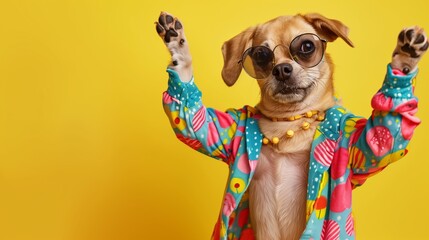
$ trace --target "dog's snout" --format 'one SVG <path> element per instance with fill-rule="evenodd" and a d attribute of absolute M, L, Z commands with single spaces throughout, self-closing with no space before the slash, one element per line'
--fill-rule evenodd
<path fill-rule="evenodd" d="M 291 64 L 287 63 L 282 63 L 284 64 L 279 64 L 274 67 L 272 73 L 278 81 L 285 81 L 289 79 L 292 74 L 293 68 Z"/>

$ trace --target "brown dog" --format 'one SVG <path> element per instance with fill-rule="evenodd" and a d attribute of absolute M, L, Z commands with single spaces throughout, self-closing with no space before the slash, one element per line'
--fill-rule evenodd
<path fill-rule="evenodd" d="M 377 172 L 404 154 L 406 146 L 395 147 L 399 140 L 390 138 L 399 128 L 393 129 L 387 117 L 378 124 L 359 122 L 355 116 L 344 117 L 340 108 L 337 116 L 325 121 L 325 115 L 338 104 L 333 96 L 334 92 L 332 76 L 334 67 L 330 56 L 325 53 L 326 45 L 339 37 L 353 48 L 353 43 L 348 37 L 348 28 L 339 21 L 326 18 L 318 14 L 300 15 L 279 17 L 260 25 L 249 28 L 226 42 L 222 48 L 224 59 L 222 77 L 228 86 L 234 85 L 243 69 L 251 76 L 257 79 L 261 92 L 261 98 L 255 110 L 250 110 L 250 118 L 254 115 L 264 139 L 255 163 L 248 159 L 250 170 L 244 172 L 237 161 L 243 161 L 233 149 L 231 156 L 222 153 L 222 158 L 229 164 L 232 176 L 238 169 L 251 176 L 249 182 L 235 182 L 233 177 L 229 184 L 231 191 L 227 188 L 223 210 L 213 238 L 230 239 L 259 239 L 266 240 L 310 238 L 335 239 L 354 238 L 350 199 L 351 189 L 363 183 L 363 179 Z M 183 105 L 190 99 L 195 100 L 189 93 L 185 95 L 171 90 L 164 95 L 166 110 L 178 137 L 193 148 L 218 158 L 211 146 L 210 132 L 216 132 L 220 138 L 225 124 L 213 125 L 220 113 L 211 114 L 201 105 L 205 115 L 184 110 L 174 114 L 173 104 Z M 166 13 L 162 13 L 155 27 L 173 57 L 169 68 L 175 71 L 182 82 L 193 85 L 191 57 L 182 26 L 179 20 Z M 413 27 L 402 30 L 390 65 L 394 74 L 405 75 L 416 72 L 418 62 L 428 47 L 427 38 L 422 29 Z M 386 101 L 396 101 L 387 88 L 373 99 L 374 114 L 371 119 L 379 117 L 381 112 L 390 111 L 405 115 L 390 105 L 386 106 Z M 250 219 L 244 224 L 234 222 L 248 199 Z M 231 125 L 240 124 L 233 114 L 222 115 Z M 338 128 L 337 139 L 330 136 L 323 128 Z M 221 152 L 235 143 L 226 139 L 222 148 L 215 149 Z M 313 175 L 312 170 L 318 165 L 325 170 L 319 175 Z M 368 149 L 373 151 L 358 159 L 352 157 Z M 406 126 L 412 131 L 419 121 L 412 116 L 410 121 L 415 124 Z M 348 124 L 355 129 L 343 136 Z M 407 91 L 409 103 L 414 103 L 412 93 Z M 401 140 L 409 140 L 408 135 L 402 131 Z M 345 189 L 344 193 L 337 194 L 339 186 Z M 323 141 L 317 140 L 319 135 L 326 135 Z M 339 153 L 343 149 L 349 149 L 347 153 Z M 238 194 L 241 190 L 245 192 L 243 196 Z M 385 128 L 390 134 L 383 134 Z M 415 114 L 408 108 L 407 113 Z M 315 186 L 319 191 L 311 190 Z M 342 174 L 337 179 L 338 171 Z M 343 120 L 335 120 L 341 116 Z M 244 154 L 250 154 L 248 149 Z"/>

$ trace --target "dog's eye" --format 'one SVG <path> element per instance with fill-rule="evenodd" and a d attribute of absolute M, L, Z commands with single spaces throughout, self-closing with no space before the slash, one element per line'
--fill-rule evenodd
<path fill-rule="evenodd" d="M 304 41 L 301 46 L 300 51 L 301 52 L 306 54 L 310 54 L 310 53 L 314 52 L 315 48 L 314 44 L 313 42 L 306 40 L 308 41 Z"/>
<path fill-rule="evenodd" d="M 290 46 L 290 55 L 294 61 L 303 66 L 308 68 L 316 66 L 322 60 L 324 55 L 324 51 L 326 46 L 324 45 L 325 41 L 323 41 L 316 35 L 311 33 L 307 33 L 298 36 L 291 41 Z"/>

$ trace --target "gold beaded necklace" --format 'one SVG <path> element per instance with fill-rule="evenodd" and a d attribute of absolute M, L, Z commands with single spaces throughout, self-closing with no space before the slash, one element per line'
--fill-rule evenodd
<path fill-rule="evenodd" d="M 319 121 L 323 121 L 325 117 L 325 113 L 315 110 L 311 111 L 309 111 L 305 113 L 285 118 L 273 118 L 265 116 L 267 118 L 274 122 L 285 121 L 290 122 L 288 121 L 293 121 L 298 120 L 303 118 L 314 119 L 314 121 L 312 122 Z M 303 122 L 300 128 L 295 130 L 290 129 L 286 131 L 284 136 L 288 138 L 292 138 L 297 130 L 306 130 L 310 129 L 311 123 L 308 121 L 303 121 Z M 280 139 L 279 137 L 274 137 L 270 139 L 264 136 L 263 140 L 262 141 L 264 145 L 269 144 L 270 142 L 275 145 L 279 143 Z"/>

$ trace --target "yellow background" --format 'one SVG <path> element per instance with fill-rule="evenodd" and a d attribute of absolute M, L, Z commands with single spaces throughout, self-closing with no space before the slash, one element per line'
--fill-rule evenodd
<path fill-rule="evenodd" d="M 203 92 L 205 104 L 222 110 L 257 103 L 259 94 L 256 82 L 243 74 L 234 88 L 226 88 L 219 75 L 223 62 L 220 50 L 222 43 L 247 27 L 281 15 L 315 12 L 343 21 L 350 29 L 350 36 L 356 46 L 353 50 L 340 40 L 327 46 L 336 64 L 335 82 L 338 95 L 342 97 L 346 107 L 358 114 L 370 116 L 370 97 L 380 86 L 399 32 L 403 27 L 416 24 L 429 29 L 426 0 L 406 1 L 271 1 L 238 1 L 224 0 L 208 1 L 186 0 L 164 1 L 109 1 L 73 0 L 7 1 L 0 2 L 0 239 L 82 240 L 113 239 L 209 239 L 219 211 L 227 173 L 225 165 L 193 151 L 175 139 L 161 106 L 162 91 L 166 90 L 168 53 L 156 34 L 154 22 L 162 9 L 182 18 L 193 55 L 196 80 Z M 429 182 L 427 171 L 429 164 L 427 155 L 429 124 L 429 55 L 421 61 L 416 93 L 420 98 L 420 117 L 424 122 L 416 131 L 408 156 L 369 181 L 354 193 L 353 203 L 357 222 L 357 238 L 362 239 L 427 239 Z"/>

